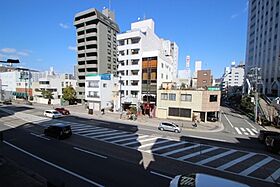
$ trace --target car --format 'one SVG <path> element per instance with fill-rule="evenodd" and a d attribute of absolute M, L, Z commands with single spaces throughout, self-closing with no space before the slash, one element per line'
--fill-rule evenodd
<path fill-rule="evenodd" d="M 280 153 L 280 135 L 272 136 L 270 136 L 270 135 L 266 137 L 265 141 L 265 145 L 268 151 L 270 151 L 274 153 Z"/>
<path fill-rule="evenodd" d="M 11 105 L 12 103 L 12 101 L 10 100 L 5 100 L 4 99 L 3 104 L 7 105 Z"/>
<path fill-rule="evenodd" d="M 258 140 L 262 143 L 264 143 L 266 139 L 267 136 L 276 136 L 280 135 L 280 133 L 278 132 L 272 131 L 260 130 L 258 137 Z"/>
<path fill-rule="evenodd" d="M 207 119 L 207 121 L 214 122 L 218 121 L 218 118 L 214 116 L 208 116 Z"/>
<path fill-rule="evenodd" d="M 44 112 L 44 116 L 52 118 L 57 118 L 62 117 L 62 114 L 55 110 L 45 110 Z"/>
<path fill-rule="evenodd" d="M 58 124 L 53 124 L 44 129 L 44 133 L 46 136 L 50 136 L 58 139 L 64 139 L 70 137 L 72 134 L 71 126 L 69 125 L 68 125 L 61 123 L 56 123 Z"/>
<path fill-rule="evenodd" d="M 178 175 L 174 177 L 171 181 L 169 186 L 172 187 L 206 187 L 204 186 L 211 187 L 249 187 L 248 185 L 231 180 L 202 173 L 192 173 L 194 174 L 182 175 Z"/>
<path fill-rule="evenodd" d="M 64 108 L 56 108 L 54 109 L 64 115 L 69 115 L 70 113 L 70 111 Z"/>
<path fill-rule="evenodd" d="M 172 131 L 178 133 L 182 132 L 181 131 L 181 129 L 177 124 L 170 122 L 161 122 L 158 127 L 159 130 L 164 131 L 162 130 L 168 131 Z"/>

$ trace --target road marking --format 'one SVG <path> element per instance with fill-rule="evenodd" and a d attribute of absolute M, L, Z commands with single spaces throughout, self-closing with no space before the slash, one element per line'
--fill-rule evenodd
<path fill-rule="evenodd" d="M 234 128 L 232 124 L 228 118 L 225 114 L 223 114 L 227 120 L 229 124 L 230 124 L 232 128 Z"/>
<path fill-rule="evenodd" d="M 164 149 L 172 147 L 183 144 L 186 142 L 182 141 L 174 144 L 173 144 L 160 147 L 156 148 L 154 148 L 148 151 L 149 152 L 151 153 L 152 152 Z"/>
<path fill-rule="evenodd" d="M 253 172 L 264 165 L 273 160 L 274 159 L 270 157 L 266 157 L 268 158 L 264 159 L 261 161 L 257 163 L 256 163 L 250 167 L 238 174 L 243 175 L 244 175 L 246 176 Z"/>
<path fill-rule="evenodd" d="M 91 133 L 82 134 L 85 136 L 98 135 L 96 134 L 108 133 L 116 131 L 117 130 L 112 130 L 114 131 L 107 129 L 100 129 L 95 131 L 94 129 Z"/>
<path fill-rule="evenodd" d="M 210 140 L 219 141 L 224 142 L 228 142 L 228 140 L 219 139 L 213 138 L 211 138 L 200 136 L 187 135 L 186 137 L 195 138 L 203 139 Z"/>
<path fill-rule="evenodd" d="M 242 130 L 245 135 L 249 135 L 247 131 L 242 127 L 240 129 Z"/>
<path fill-rule="evenodd" d="M 255 136 L 255 134 L 248 128 L 245 129 L 251 134 L 249 135 Z"/>
<path fill-rule="evenodd" d="M 121 132 L 120 131 L 116 132 L 107 134 L 98 135 L 96 136 L 92 136 L 90 137 L 96 138 L 105 137 L 103 136 L 107 137 L 106 136 L 118 135 L 122 134 L 126 134 L 129 132 Z"/>
<path fill-rule="evenodd" d="M 236 127 L 235 126 L 235 130 L 236 130 L 238 134 L 242 135 L 241 131 Z"/>
<path fill-rule="evenodd" d="M 118 138 L 122 138 L 127 137 L 136 136 L 136 134 L 126 134 L 122 135 L 112 137 L 104 138 L 101 139 L 106 141 L 112 139 Z"/>
<path fill-rule="evenodd" d="M 44 163 L 56 168 L 65 172 L 76 177 L 89 183 L 93 185 L 95 185 L 99 187 L 103 187 L 104 186 L 100 184 L 91 180 L 76 173 L 62 167 L 46 160 L 31 153 L 10 143 L 4 140 L 3 142 L 8 145 L 28 155 L 38 160 L 43 162 Z"/>
<path fill-rule="evenodd" d="M 257 134 L 259 133 L 257 130 L 253 129 L 251 130 Z"/>
<path fill-rule="evenodd" d="M 224 170 L 236 164 L 249 158 L 256 155 L 256 153 L 249 153 L 245 155 L 229 162 L 215 169 L 221 170 Z"/>
<path fill-rule="evenodd" d="M 197 162 L 196 164 L 203 165 L 210 162 L 220 158 L 231 154 L 238 151 L 234 150 L 229 150 L 229 151 L 216 155 L 200 161 L 201 162 Z"/>
<path fill-rule="evenodd" d="M 143 145 L 142 145 L 136 148 L 139 150 L 142 148 L 147 147 L 153 145 L 151 146 L 163 143 L 170 141 L 171 140 L 166 140 L 162 139 L 164 140 L 159 140 L 152 143 L 147 144 Z"/>
<path fill-rule="evenodd" d="M 172 180 L 173 178 L 166 175 L 162 174 L 152 171 L 150 171 L 150 173 L 155 175 L 159 176 Z"/>
<path fill-rule="evenodd" d="M 93 152 L 82 149 L 77 147 L 73 147 L 73 148 L 82 152 L 90 154 L 104 159 L 107 159 L 107 157 Z"/>
<path fill-rule="evenodd" d="M 194 144 L 194 145 L 187 147 L 186 147 L 179 149 L 167 152 L 163 154 L 159 154 L 162 156 L 166 156 L 176 153 L 187 150 L 200 146 L 200 144 Z"/>
<path fill-rule="evenodd" d="M 81 134 L 84 133 L 92 132 L 92 130 L 96 130 L 97 128 L 92 129 L 94 128 L 90 129 L 84 130 L 79 131 L 81 130 L 77 130 L 73 131 L 73 132 Z M 98 129 L 100 129 L 99 127 Z"/>
<path fill-rule="evenodd" d="M 244 119 L 253 129 L 257 129 L 257 128 L 253 126 L 250 122 L 245 119 Z"/>
<path fill-rule="evenodd" d="M 266 178 L 266 180 L 272 182 L 276 182 L 280 176 L 280 168 L 278 168 L 273 174 Z"/>
<path fill-rule="evenodd" d="M 148 141 L 153 140 L 158 138 L 159 137 L 155 137 L 146 139 L 139 141 L 141 140 L 135 140 L 137 141 L 129 142 L 124 144 L 120 144 L 124 146 L 125 146 L 137 143 Z"/>
<path fill-rule="evenodd" d="M 99 132 L 109 130 L 111 129 L 103 128 L 99 128 L 101 129 L 96 129 L 92 130 L 88 133 L 85 133 L 76 131 L 75 133 L 85 135 L 90 134 L 95 132 Z"/>
<path fill-rule="evenodd" d="M 36 134 L 31 132 L 30 134 L 37 137 L 47 140 L 51 140 L 48 138 L 44 137 L 41 135 Z"/>
<path fill-rule="evenodd" d="M 87 130 L 91 127 L 78 127 L 80 128 L 71 127 L 72 131 L 80 131 Z"/>
<path fill-rule="evenodd" d="M 209 152 L 215 150 L 219 148 L 217 147 L 213 147 L 203 150 L 197 150 L 199 151 L 183 156 L 176 159 L 183 161 L 181 160 L 185 160 L 195 156 Z"/>
<path fill-rule="evenodd" d="M 111 143 L 115 143 L 124 141 L 137 139 L 138 140 L 143 138 L 150 137 L 147 135 L 140 135 L 142 136 L 137 136 L 139 137 L 135 136 L 137 137 L 127 138 L 119 140 L 112 141 Z M 135 134 L 134 134 L 132 135 L 137 135 Z"/>

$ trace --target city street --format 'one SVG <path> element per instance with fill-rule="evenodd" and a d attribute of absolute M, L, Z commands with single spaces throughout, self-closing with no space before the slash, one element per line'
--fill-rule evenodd
<path fill-rule="evenodd" d="M 199 132 L 192 131 L 178 134 L 158 131 L 156 127 L 145 126 L 144 130 L 140 126 L 88 119 L 77 116 L 70 116 L 54 120 L 43 117 L 42 110 L 25 107 L 5 106 L 0 109 L 8 110 L 11 115 L 1 111 L 2 121 L 1 128 L 9 129 L 4 132 L 4 141 L 1 145 L 1 153 L 50 180 L 57 182 L 62 182 L 70 186 L 84 185 L 119 186 L 141 186 L 167 186 L 171 178 L 178 174 L 197 172 L 208 173 L 236 180 L 254 186 L 259 185 L 270 186 L 275 181 L 280 182 L 280 167 L 279 156 L 270 154 L 264 150 L 263 146 L 256 141 L 255 136 L 236 135 L 233 128 L 228 133 L 224 132 L 232 125 L 225 124 L 225 130 L 220 132 L 206 134 L 200 133 L 208 139 L 193 138 L 192 136 L 200 136 Z M 53 123 L 65 123 L 71 125 L 74 135 L 69 139 L 60 141 L 43 136 L 43 128 Z M 220 137 L 236 139 L 240 143 L 231 143 L 209 140 L 213 137 Z M 231 122 L 234 127 L 241 124 L 235 121 L 236 115 L 229 118 L 228 114 L 224 114 Z M 231 109 L 223 108 L 224 113 Z M 12 112 L 16 111 L 15 116 Z"/>

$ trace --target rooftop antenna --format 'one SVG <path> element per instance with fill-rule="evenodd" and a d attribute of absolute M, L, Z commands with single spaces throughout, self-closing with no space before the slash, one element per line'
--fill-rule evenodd
<path fill-rule="evenodd" d="M 143 21 L 144 20 L 146 20 L 146 15 L 144 11 Z"/>
<path fill-rule="evenodd" d="M 111 10 L 111 0 L 109 0 L 109 10 Z"/>

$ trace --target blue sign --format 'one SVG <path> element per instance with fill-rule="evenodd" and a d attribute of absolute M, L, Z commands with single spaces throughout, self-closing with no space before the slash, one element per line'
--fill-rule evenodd
<path fill-rule="evenodd" d="M 111 80 L 111 74 L 101 74 L 100 77 L 101 75 L 101 80 Z"/>

